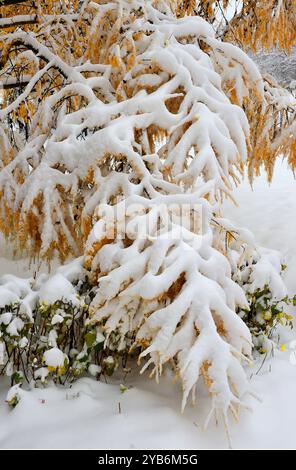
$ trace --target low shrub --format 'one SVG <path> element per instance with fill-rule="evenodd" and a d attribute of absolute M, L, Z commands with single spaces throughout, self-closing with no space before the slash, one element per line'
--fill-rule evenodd
<path fill-rule="evenodd" d="M 273 348 L 277 346 L 279 342 L 277 333 L 279 325 L 293 329 L 293 317 L 289 312 L 289 306 L 296 306 L 296 296 L 290 297 L 287 295 L 277 298 L 274 293 L 270 285 L 266 284 L 262 287 L 254 287 L 252 273 L 257 263 L 253 260 L 253 264 L 242 266 L 241 270 L 242 274 L 240 283 L 244 290 L 249 304 L 249 309 L 238 309 L 238 314 L 247 325 L 252 335 L 254 350 L 262 354 L 270 352 Z M 286 267 L 285 265 L 281 265 L 281 269 L 280 274 L 282 275 Z"/>
<path fill-rule="evenodd" d="M 99 326 L 89 325 L 87 321 L 89 314 L 90 304 L 93 297 L 92 287 L 86 280 L 73 283 L 71 294 L 66 290 L 66 296 L 56 300 L 51 303 L 41 298 L 40 291 L 46 291 L 46 282 L 41 289 L 33 280 L 20 280 L 12 276 L 0 286 L 0 295 L 2 300 L 0 306 L 0 374 L 10 377 L 15 393 L 9 393 L 7 402 L 14 407 L 18 401 L 19 391 L 19 386 L 26 382 L 30 387 L 45 385 L 49 380 L 57 384 L 69 384 L 76 378 L 87 373 L 98 378 L 101 374 L 112 375 L 117 366 L 118 359 L 110 347 L 104 348 L 105 337 Z M 16 288 L 22 281 L 22 289 L 11 303 L 4 300 L 11 299 L 13 281 Z M 64 292 L 62 285 L 56 295 Z M 30 307 L 27 298 L 33 299 Z M 71 297 L 75 291 L 75 298 Z M 39 288 L 38 292 L 33 290 Z"/>

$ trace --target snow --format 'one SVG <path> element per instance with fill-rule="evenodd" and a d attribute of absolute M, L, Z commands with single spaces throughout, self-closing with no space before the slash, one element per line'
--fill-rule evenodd
<path fill-rule="evenodd" d="M 55 314 L 52 319 L 51 324 L 54 325 L 58 323 L 62 323 L 64 319 L 61 315 L 57 314 Z"/>
<path fill-rule="evenodd" d="M 43 356 L 44 362 L 48 367 L 56 368 L 61 367 L 64 365 L 65 360 L 67 360 L 67 356 L 60 350 L 56 347 L 54 347 L 49 350 L 45 352 Z"/>
<path fill-rule="evenodd" d="M 295 88 L 296 82 L 296 48 L 292 48 L 291 54 L 288 54 L 278 49 L 266 52 L 265 51 L 261 51 L 256 54 L 250 54 L 251 58 L 259 65 L 261 72 L 268 73 L 273 77 L 281 84 L 285 85 L 291 89 Z"/>
<path fill-rule="evenodd" d="M 30 23 L 39 22 L 41 18 L 34 14 L 30 15 L 16 15 L 12 17 L 5 18 L 1 18 L 0 21 L 0 27 L 5 28 L 5 27 L 9 27 L 16 24 L 16 25 L 24 23 Z M 66 21 L 76 20 L 78 19 L 78 15 L 72 14 L 73 15 L 70 14 L 66 15 L 59 15 L 59 19 L 62 19 Z M 55 20 L 56 19 L 56 15 L 43 15 L 42 18 L 43 21 Z"/>
<path fill-rule="evenodd" d="M 296 184 L 292 172 L 287 169 L 287 165 L 285 161 L 279 161 L 276 166 L 273 181 L 269 186 L 264 176 L 254 179 L 253 191 L 248 183 L 244 182 L 235 192 L 235 196 L 238 206 L 236 207 L 230 202 L 225 204 L 226 210 L 226 214 L 231 220 L 235 220 L 238 224 L 249 229 L 254 235 L 257 242 L 262 246 L 273 249 L 280 250 L 283 254 L 289 267 L 285 276 L 287 286 L 291 294 L 295 293 L 296 261 L 296 247 L 295 243 L 296 235 L 296 219 L 294 216 L 296 209 Z"/>
<path fill-rule="evenodd" d="M 202 430 L 202 424 L 205 417 L 204 409 L 208 404 L 208 399 L 204 395 L 199 401 L 198 410 L 188 407 L 184 414 L 180 413 L 181 390 L 168 377 L 158 386 L 153 382 L 136 375 L 127 379 L 128 390 L 122 393 L 120 387 L 122 377 L 107 383 L 97 382 L 93 379 L 80 379 L 70 390 L 53 387 L 23 392 L 20 403 L 11 411 L 4 403 L 0 409 L 0 442 L 2 448 L 70 448 L 103 449 L 124 448 L 131 449 L 144 448 L 167 449 L 171 448 L 186 449 L 228 448 L 228 442 L 223 428 L 211 424 L 206 432 Z M 231 426 L 232 448 L 295 448 L 295 441 L 293 403 L 296 391 L 296 381 L 291 380 L 291 374 L 296 368 L 288 363 L 285 356 L 274 361 L 271 372 L 253 377 L 252 382 L 264 397 L 264 403 L 254 403 L 254 413 L 243 413 L 240 423 Z"/>
<path fill-rule="evenodd" d="M 169 373 L 157 384 L 135 370 L 125 378 L 119 368 L 115 376 L 108 379 L 108 383 L 98 382 L 91 378 L 80 379 L 69 389 L 53 387 L 22 391 L 19 404 L 12 410 L 5 403 L 8 384 L 7 379 L 0 379 L 0 448 L 129 448 L 175 448 L 184 449 L 229 448 L 224 427 L 211 422 L 207 431 L 202 429 L 210 404 L 207 391 L 199 384 L 197 405 L 193 408 L 189 403 L 183 414 L 179 413 L 182 391 L 179 385 L 174 383 Z M 251 384 L 256 394 L 260 396 L 261 402 L 248 398 L 254 412 L 243 411 L 239 424 L 230 423 L 230 432 L 233 448 L 295 448 L 296 392 L 296 373 L 293 344 L 295 332 L 284 331 L 281 340 L 287 344 L 285 352 L 277 351 L 274 359 L 266 361 L 262 366 L 263 357 L 247 370 Z M 296 259 L 296 221 L 294 216 L 296 208 L 295 182 L 285 163 L 278 162 L 273 183 L 269 187 L 264 176 L 254 180 L 254 193 L 246 181 L 236 190 L 235 195 L 241 207 L 237 208 L 226 202 L 226 216 L 238 224 L 252 230 L 256 240 L 263 246 L 284 251 L 287 259 L 286 283 L 290 293 L 295 293 Z M 16 269 L 12 262 L 7 262 L 6 269 L 2 265 L 3 272 Z M 128 389 L 122 393 L 121 383 Z M 23 263 L 18 260 L 19 272 Z"/>
<path fill-rule="evenodd" d="M 12 320 L 12 321 L 7 328 L 7 332 L 12 336 L 19 336 L 19 331 L 21 331 L 24 326 L 24 323 L 20 318 L 16 317 L 16 318 Z"/>
<path fill-rule="evenodd" d="M 73 303 L 74 305 L 78 305 L 79 303 L 75 289 L 71 283 L 58 271 L 56 274 L 49 278 L 49 280 L 42 285 L 39 292 L 39 300 L 41 303 L 44 302 L 50 304 L 54 303 L 62 298 L 64 301 L 68 301 Z"/>
<path fill-rule="evenodd" d="M 95 364 L 91 364 L 88 369 L 88 373 L 89 372 L 91 376 L 96 377 L 101 371 L 101 367 Z"/>
<path fill-rule="evenodd" d="M 10 323 L 12 316 L 12 312 L 6 312 L 0 315 L 0 324 L 8 325 Z"/>

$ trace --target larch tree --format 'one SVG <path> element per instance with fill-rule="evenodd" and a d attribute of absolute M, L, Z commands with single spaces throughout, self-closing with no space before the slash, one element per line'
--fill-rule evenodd
<path fill-rule="evenodd" d="M 63 262 L 70 258 L 78 259 L 51 278 L 22 281 L 3 276 L 0 289 L 4 337 L 13 338 L 12 349 L 32 361 L 32 344 L 16 342 L 16 338 L 31 328 L 37 308 L 47 309 L 43 302 L 57 302 L 56 292 L 78 308 L 74 285 L 86 278 L 91 291 L 84 323 L 104 339 L 104 347 L 109 351 L 133 351 L 158 380 L 165 365 L 171 365 L 184 386 L 183 408 L 191 392 L 194 402 L 196 385 L 201 375 L 212 398 L 211 414 L 218 410 L 226 421 L 229 409 L 236 418 L 250 388 L 241 362 L 250 360 L 253 345 L 250 331 L 237 313 L 238 309 L 248 309 L 248 303 L 239 279 L 248 271 L 249 289 L 254 291 L 267 285 L 276 297 L 285 297 L 285 289 L 280 276 L 281 258 L 258 248 L 247 231 L 238 228 L 222 216 L 222 200 L 231 196 L 232 188 L 247 164 L 251 176 L 264 163 L 271 173 L 275 157 L 283 152 L 295 163 L 295 106 L 292 96 L 269 77 L 263 78 L 254 63 L 238 45 L 255 48 L 259 42 L 264 47 L 279 46 L 290 50 L 295 40 L 295 2 L 235 2 L 235 8 L 226 1 L 156 1 L 129 0 L 72 2 L 68 1 L 20 2 L 2 0 L 0 4 L 2 105 L 0 112 L 0 229 L 19 252 L 51 261 L 57 254 Z M 60 304 L 50 324 L 49 339 L 41 348 L 44 365 L 65 376 L 74 363 L 64 352 L 50 364 L 50 355 L 62 349 L 62 339 L 52 330 L 64 321 L 63 309 Z M 84 357 L 93 341 L 88 332 L 81 347 Z M 33 378 L 44 378 L 47 373 L 40 365 Z M 12 357 L 7 351 L 3 353 L 4 372 Z M 8 304 L 17 304 L 18 308 L 6 316 Z"/>

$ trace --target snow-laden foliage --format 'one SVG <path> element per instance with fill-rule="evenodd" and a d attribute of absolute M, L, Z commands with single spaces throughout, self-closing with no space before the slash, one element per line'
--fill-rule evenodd
<path fill-rule="evenodd" d="M 82 237 L 88 236 L 94 207 L 98 204 L 130 193 L 147 194 L 151 197 L 158 192 L 176 192 L 181 185 L 192 188 L 210 180 L 214 182 L 211 193 L 230 192 L 229 178 L 247 157 L 248 123 L 241 109 L 231 104 L 223 92 L 221 78 L 215 71 L 216 62 L 224 82 L 233 80 L 238 97 L 242 97 L 249 92 L 245 84 L 253 84 L 262 95 L 263 85 L 256 67 L 243 53 L 233 46 L 216 41 L 211 26 L 197 16 L 177 20 L 154 9 L 150 3 L 143 7 L 142 2 L 120 3 L 96 5 L 97 11 L 90 34 L 90 49 L 84 53 L 93 61 L 72 67 L 33 36 L 22 32 L 15 32 L 4 38 L 7 50 L 20 43 L 31 52 L 26 54 L 26 60 L 37 62 L 37 69 L 22 94 L 0 112 L 2 127 L 3 168 L 0 173 L 1 195 L 1 226 L 6 234 L 16 236 L 22 248 L 29 247 L 49 256 L 57 249 L 63 258 L 69 254 L 80 254 L 83 248 Z M 24 119 L 28 136 L 25 140 L 17 128 L 6 128 L 7 119 L 21 107 L 33 106 L 39 103 L 29 123 Z M 38 86 L 46 89 L 53 82 L 55 93 L 39 97 Z M 56 73 L 66 78 L 60 81 L 60 89 L 56 82 Z M 118 184 L 117 172 L 125 173 Z M 111 30 L 106 27 L 111 22 L 113 26 Z M 162 147 L 157 151 L 157 140 Z M 99 59 L 103 64 L 96 64 Z"/>
<path fill-rule="evenodd" d="M 213 397 L 213 406 L 221 409 L 226 413 L 228 407 L 239 403 L 239 399 L 246 391 L 247 386 L 239 360 L 242 354 L 251 355 L 251 338 L 247 328 L 235 313 L 235 305 L 248 307 L 242 291 L 231 279 L 231 270 L 226 258 L 212 247 L 213 235 L 208 221 L 211 215 L 210 205 L 204 200 L 200 199 L 203 209 L 203 228 L 201 236 L 183 228 L 180 233 L 179 227 L 171 221 L 169 230 L 156 232 L 161 224 L 158 201 L 146 199 L 139 201 L 144 209 L 140 214 L 131 214 L 133 224 L 129 224 L 124 240 L 107 243 L 92 258 L 92 272 L 99 272 L 97 293 L 91 305 L 95 313 L 91 317 L 91 323 L 103 323 L 107 337 L 106 344 L 111 333 L 117 330 L 120 334 L 124 345 L 125 336 L 131 331 L 136 333 L 135 346 L 140 345 L 143 349 L 139 359 L 146 357 L 147 361 L 143 370 L 152 365 L 152 374 L 158 379 L 165 364 L 171 360 L 175 363 L 177 373 L 182 380 L 184 392 L 183 407 L 191 390 L 194 394 L 195 385 L 200 375 L 204 376 Z M 146 216 L 154 220 L 149 225 L 150 231 L 144 234 L 140 232 Z M 182 195 L 182 200 L 196 199 L 197 195 Z M 235 383 L 237 396 L 231 387 L 231 383 Z M 106 239 L 104 231 L 100 229 L 102 240 Z M 126 204 L 134 201 L 127 199 Z M 168 198 L 163 196 L 162 201 Z"/>
<path fill-rule="evenodd" d="M 47 0 L 41 4 L 22 1 L 16 5 L 11 6 L 9 1 L 0 6 L 0 36 L 2 51 L 0 62 L 2 70 L 1 77 L 5 90 L 5 103 L 10 104 L 19 94 L 17 90 L 23 90 L 33 76 L 49 61 L 49 57 L 31 43 L 23 44 L 23 39 L 6 33 L 20 31 L 16 28 L 20 26 L 26 31 L 34 32 L 40 43 L 46 45 L 56 58 L 60 58 L 69 65 L 82 67 L 84 77 L 93 77 L 98 72 L 103 72 L 102 67 L 95 68 L 94 64 L 112 64 L 111 83 L 116 89 L 124 79 L 124 69 L 117 73 L 119 68 L 130 69 L 134 62 L 137 51 L 133 35 L 127 34 L 128 24 L 144 13 L 140 3 L 131 5 L 130 17 L 123 19 L 124 26 L 118 12 L 118 2 L 108 4 L 103 1 L 66 2 L 62 3 L 52 0 Z M 204 1 L 190 1 L 183 2 L 153 1 L 152 5 L 167 14 L 172 14 L 178 18 L 186 18 L 186 15 L 200 16 L 210 23 L 212 29 L 220 37 L 235 44 L 249 53 L 251 48 L 256 51 L 278 47 L 290 53 L 295 42 L 295 6 L 293 1 L 285 2 L 264 1 L 256 2 L 236 0 L 231 2 L 222 0 Z M 242 70 L 231 75 L 229 66 L 236 70 L 245 68 L 245 62 L 237 56 L 230 58 L 228 50 L 226 62 L 219 57 L 216 64 L 219 73 L 223 78 L 223 86 L 233 103 L 243 106 L 247 113 L 251 130 L 251 146 L 249 150 L 249 174 L 250 178 L 259 173 L 262 160 L 271 178 L 275 159 L 287 149 L 289 161 L 295 167 L 295 101 L 288 106 L 270 104 L 268 88 L 266 92 L 266 100 L 262 100 L 262 93 L 258 94 L 258 88 L 246 80 L 248 73 L 243 74 L 245 83 L 239 83 Z M 30 135 L 31 121 L 45 98 L 61 89 L 68 81 L 68 75 L 58 61 L 36 77 L 37 81 L 30 93 L 8 116 L 9 131 L 13 146 L 19 148 L 20 143 L 16 133 L 16 127 L 20 127 L 27 140 Z M 61 98 L 64 105 L 74 111 L 84 105 L 83 100 L 75 93 L 68 98 Z M 227 69 L 227 76 L 222 75 L 221 61 Z M 248 89 L 248 93 L 241 93 L 241 87 Z M 88 59 L 92 62 L 85 69 L 85 63 Z M 115 51 L 117 44 L 120 45 L 120 53 Z M 285 92 L 277 85 L 279 93 Z M 203 51 L 205 45 L 200 42 Z M 152 24 L 154 19 L 148 19 Z"/>
<path fill-rule="evenodd" d="M 243 254 L 241 242 L 229 249 L 223 240 L 233 236 L 229 223 L 222 218 L 221 203 L 224 197 L 231 197 L 232 183 L 237 181 L 250 151 L 250 125 L 243 109 L 256 101 L 252 109 L 265 109 L 264 84 L 256 66 L 239 48 L 216 39 L 213 27 L 200 17 L 176 15 L 171 4 L 165 1 L 85 2 L 76 24 L 85 26 L 88 40 L 69 57 L 55 38 L 49 39 L 44 23 L 36 34 L 15 30 L 0 39 L 6 45 L 1 59 L 5 78 L 18 79 L 19 63 L 27 84 L 16 97 L 9 90 L 0 113 L 1 166 L 0 171 L 0 228 L 20 248 L 49 259 L 57 252 L 62 259 L 81 255 L 93 289 L 86 318 L 75 338 L 62 331 L 74 318 L 61 321 L 76 305 L 75 290 L 70 281 L 63 282 L 59 273 L 36 288 L 26 280 L 23 298 L 9 289 L 5 278 L 3 288 L 12 296 L 4 304 L 16 303 L 14 338 L 24 328 L 19 311 L 31 312 L 34 303 L 36 322 L 46 313 L 46 327 L 67 335 L 63 349 L 53 333 L 45 342 L 44 352 L 37 337 L 38 364 L 58 376 L 76 368 L 76 362 L 70 362 L 70 344 L 79 343 L 78 358 L 91 362 L 84 326 L 90 329 L 92 344 L 98 345 L 94 331 L 104 331 L 104 348 L 119 351 L 136 350 L 158 380 L 165 365 L 173 365 L 184 391 L 183 408 L 191 392 L 194 401 L 197 381 L 202 376 L 212 398 L 211 414 L 217 409 L 226 421 L 229 409 L 236 417 L 249 387 L 241 361 L 250 359 L 252 347 L 250 331 L 236 312 L 249 306 L 243 290 L 232 278 L 243 260 L 256 249 L 250 245 Z M 70 297 L 60 306 L 59 282 Z M 41 369 L 35 378 L 45 377 Z"/>
<path fill-rule="evenodd" d="M 228 3 L 235 3 L 234 15 L 230 15 L 229 21 L 224 31 L 224 39 L 233 41 L 238 44 L 243 44 L 246 49 L 251 48 L 254 52 L 260 48 L 269 49 L 273 47 L 283 49 L 289 52 L 296 41 L 296 6 L 294 0 L 283 1 L 265 0 L 261 1 L 247 0 L 237 0 Z"/>
<path fill-rule="evenodd" d="M 268 49 L 275 47 L 283 49 L 289 52 L 296 41 L 296 6 L 294 0 L 283 1 L 267 0 L 188 0 L 183 1 L 173 0 L 171 2 L 178 17 L 183 17 L 187 15 L 197 15 L 202 17 L 212 24 L 216 32 L 226 40 L 246 49 L 251 49 L 255 51 L 261 48 Z"/>
<path fill-rule="evenodd" d="M 257 105 L 249 107 L 248 112 L 249 121 L 257 119 L 257 124 L 252 128 L 251 137 L 252 151 L 248 163 L 248 170 L 250 181 L 253 181 L 255 175 L 259 175 L 262 165 L 267 173 L 269 181 L 271 181 L 275 163 L 277 158 L 285 156 L 293 170 L 296 164 L 296 119 L 296 99 L 294 95 L 291 91 L 281 87 L 270 75 L 266 74 L 264 78 L 265 100 L 264 109 Z"/>

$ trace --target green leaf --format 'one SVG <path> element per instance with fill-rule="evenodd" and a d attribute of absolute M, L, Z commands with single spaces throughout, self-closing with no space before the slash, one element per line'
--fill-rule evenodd
<path fill-rule="evenodd" d="M 122 384 L 120 384 L 120 392 L 123 393 L 124 393 L 129 390 L 129 388 Z"/>
<path fill-rule="evenodd" d="M 88 332 L 85 336 L 84 338 L 87 346 L 89 348 L 91 348 L 94 343 L 96 339 L 96 333 L 94 332 Z"/>
<path fill-rule="evenodd" d="M 12 377 L 11 377 L 14 384 L 18 384 L 23 382 L 23 373 L 21 371 L 17 371 L 13 373 Z"/>

